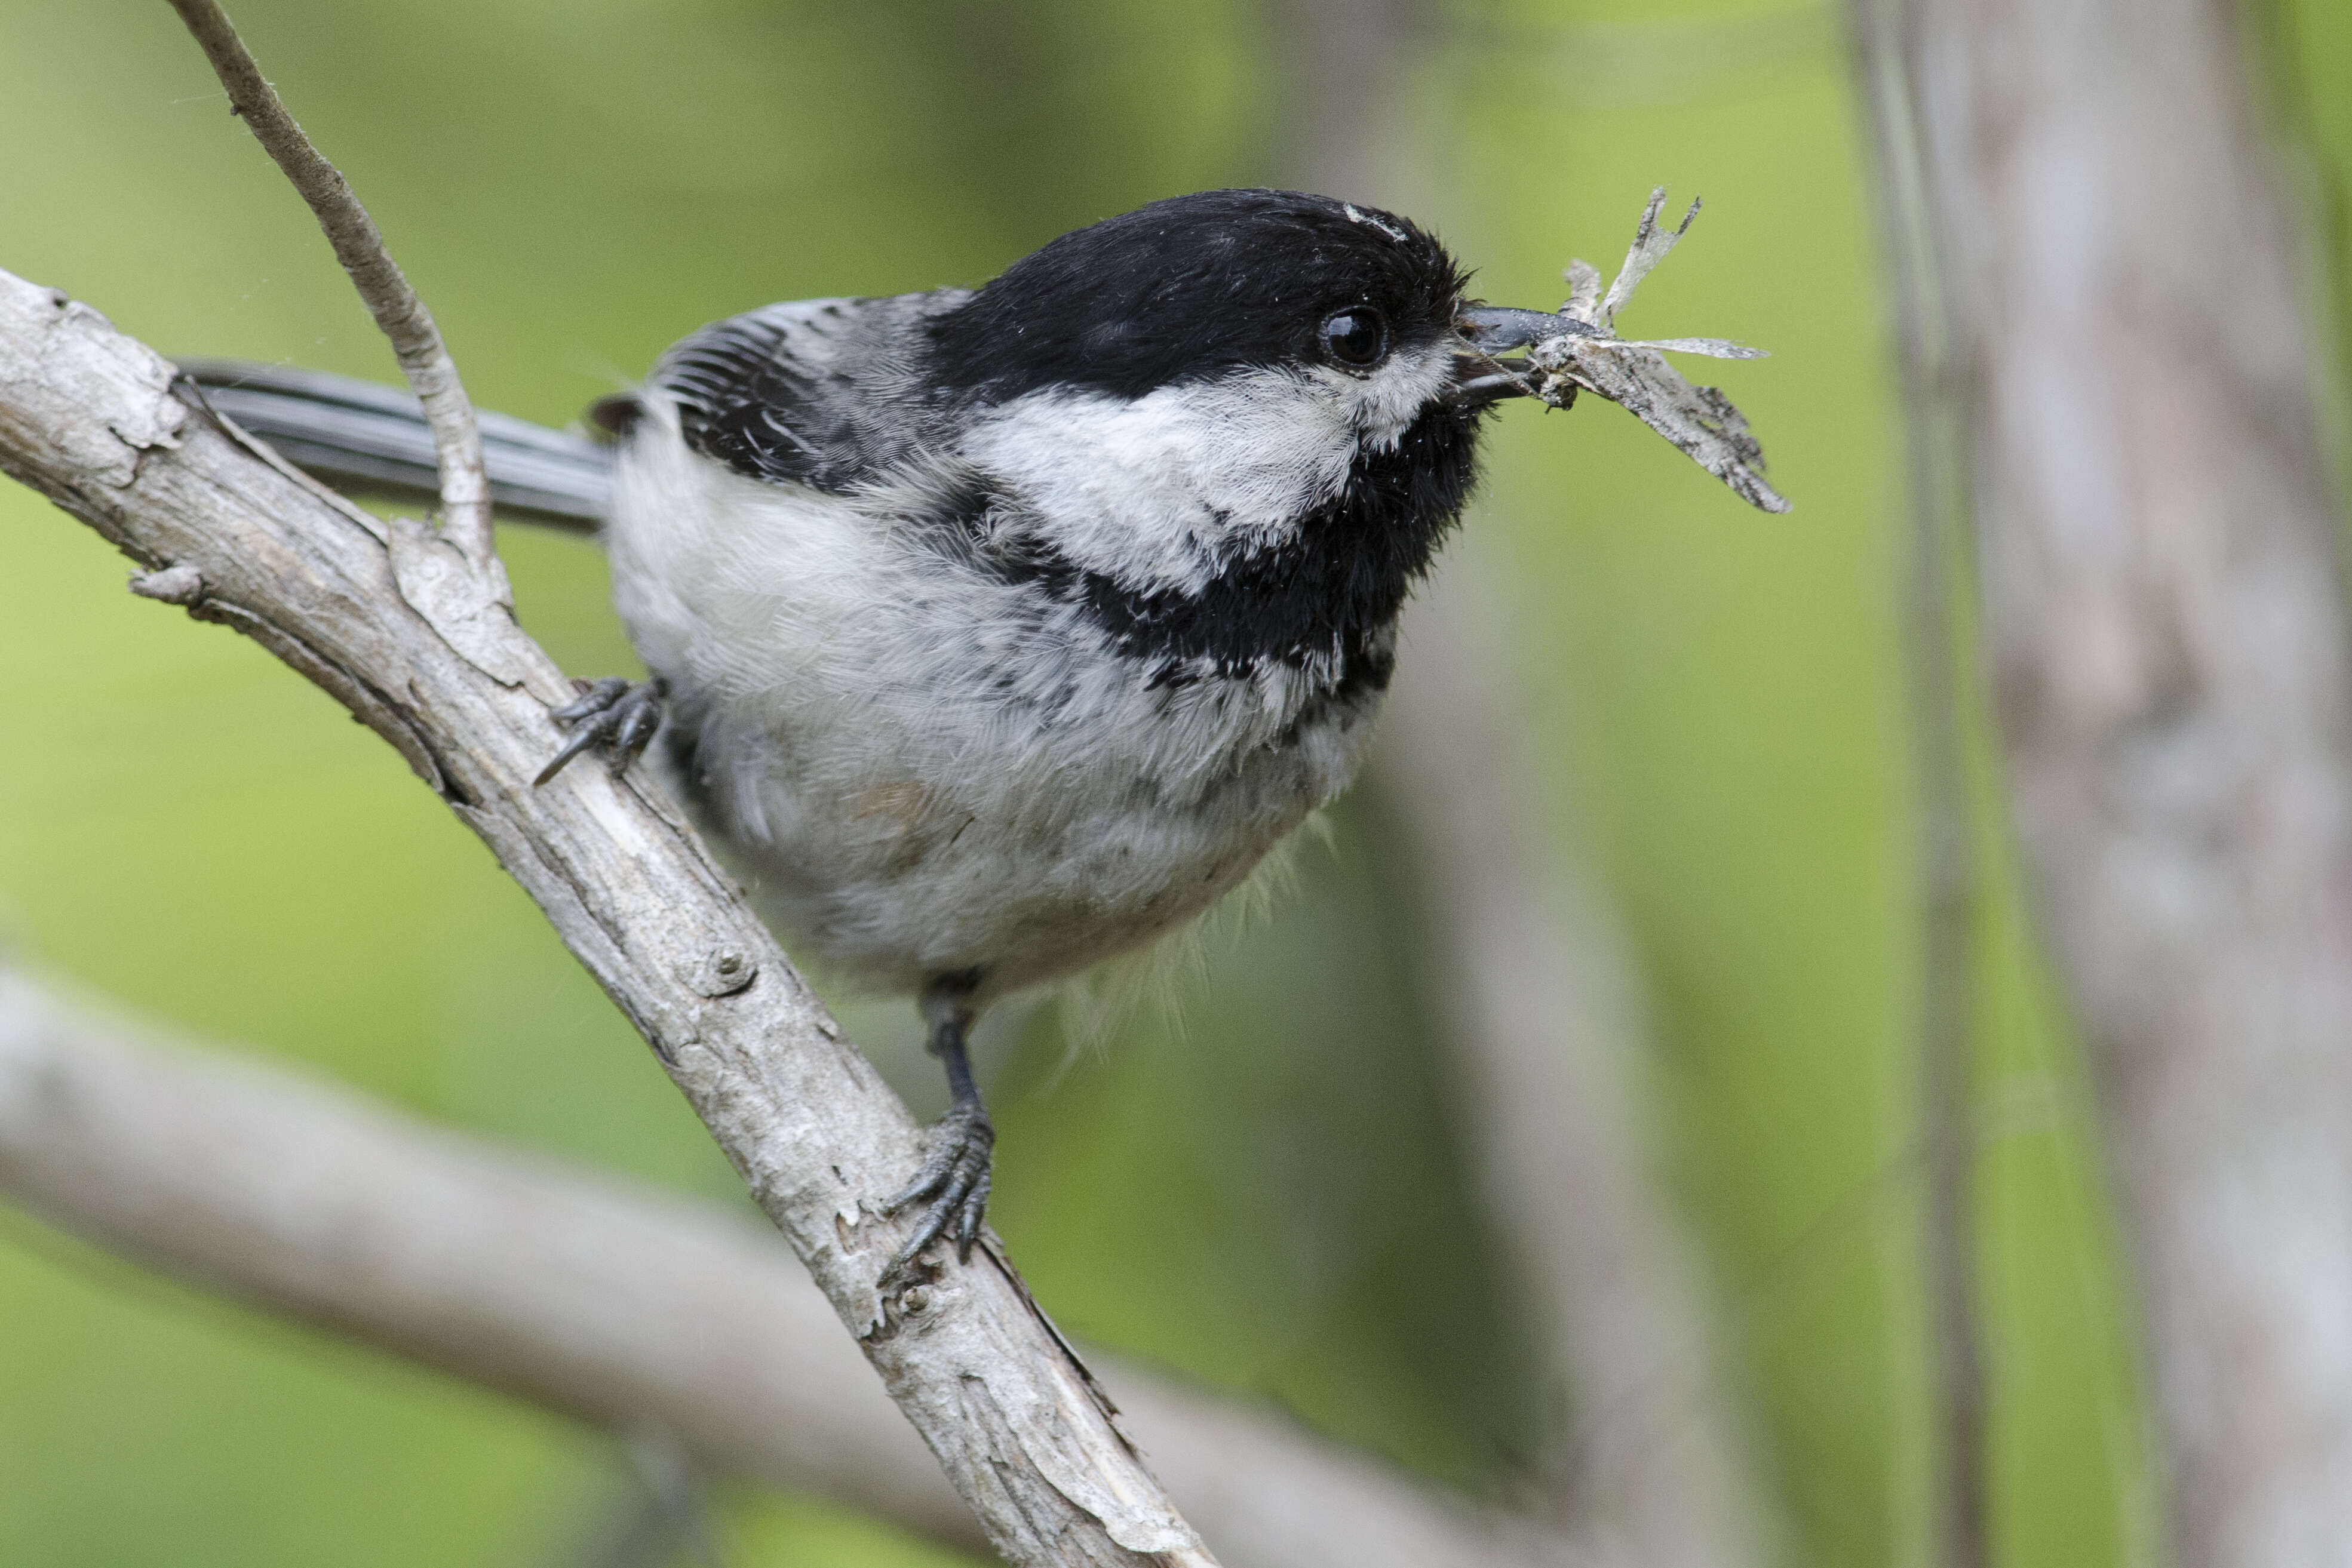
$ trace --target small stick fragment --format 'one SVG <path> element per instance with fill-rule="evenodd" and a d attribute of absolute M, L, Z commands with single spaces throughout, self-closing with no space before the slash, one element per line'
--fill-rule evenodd
<path fill-rule="evenodd" d="M 1665 188 L 1654 188 L 1638 225 L 1636 236 L 1601 307 L 1598 326 L 1610 329 L 1616 315 L 1643 279 L 1671 251 L 1687 231 L 1701 208 L 1701 201 L 1695 198 L 1680 225 L 1671 231 L 1661 230 L 1656 223 L 1665 198 Z"/>
<path fill-rule="evenodd" d="M 1591 326 L 1600 326 L 1600 302 L 1601 288 L 1600 274 L 1593 265 L 1580 258 L 1572 259 L 1564 276 L 1570 287 L 1570 296 L 1562 308 L 1561 314 Z"/>
<path fill-rule="evenodd" d="M 1649 340 L 1621 340 L 1613 332 L 1613 320 L 1637 287 L 1685 234 L 1702 204 L 1695 199 L 1680 224 L 1670 230 L 1658 225 L 1666 190 L 1654 189 L 1622 266 L 1603 295 L 1597 269 L 1582 259 L 1573 260 L 1565 273 L 1571 293 L 1561 309 L 1562 332 L 1532 344 L 1528 353 L 1528 392 L 1551 407 L 1570 407 L 1579 389 L 1591 391 L 1626 408 L 1752 505 L 1773 514 L 1790 511 L 1790 504 L 1766 481 L 1762 451 L 1739 410 L 1717 388 L 1691 384 L 1662 357 L 1666 351 L 1741 360 L 1765 358 L 1767 351 L 1721 339 L 1692 337 Z"/>

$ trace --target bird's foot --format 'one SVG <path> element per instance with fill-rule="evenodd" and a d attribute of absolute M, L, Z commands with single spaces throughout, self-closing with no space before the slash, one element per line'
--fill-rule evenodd
<path fill-rule="evenodd" d="M 884 1205 L 891 1214 L 920 1199 L 931 1199 L 914 1234 L 893 1259 L 885 1276 L 900 1272 L 942 1234 L 953 1234 L 960 1261 L 967 1262 L 982 1225 L 992 1184 L 992 1124 L 982 1102 L 975 1098 L 957 1102 L 929 1133 L 931 1147 L 928 1160 L 912 1182 Z"/>
<path fill-rule="evenodd" d="M 599 747 L 605 751 L 610 770 L 617 778 L 646 747 L 660 725 L 663 700 L 655 685 L 613 677 L 581 685 L 579 696 L 572 703 L 551 710 L 550 716 L 569 731 L 567 741 L 533 780 L 536 785 L 544 785 L 583 751 Z"/>

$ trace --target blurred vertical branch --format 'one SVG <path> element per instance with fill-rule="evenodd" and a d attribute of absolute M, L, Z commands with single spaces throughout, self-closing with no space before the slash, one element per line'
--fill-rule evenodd
<path fill-rule="evenodd" d="M 1918 1029 L 1921 1136 L 1927 1168 L 1926 1243 L 1936 1387 L 1935 1532 L 1943 1568 L 1983 1568 L 1990 1563 L 1987 1394 L 1977 1286 L 1976 1133 L 1973 1061 L 1979 895 L 1970 831 L 1967 757 L 1961 704 L 1963 641 L 1954 608 L 1968 560 L 1966 455 L 1948 322 L 1919 159 L 1917 119 L 1903 67 L 1902 0 L 1853 0 L 1850 16 L 1878 177 L 1878 212 L 1895 309 L 1898 360 L 1906 403 L 1909 523 L 1904 605 L 1920 867 Z"/>
<path fill-rule="evenodd" d="M 1574 1415 L 1553 1458 L 1551 1511 L 1572 1536 L 1650 1568 L 1732 1568 L 1759 1557 L 1753 1492 L 1721 1409 L 1693 1389 L 1714 1360 L 1691 1258 L 1647 1162 L 1631 1061 L 1636 1038 L 1632 969 L 1601 898 L 1589 883 L 1560 884 L 1522 784 L 1532 763 L 1518 751 L 1505 657 L 1478 633 L 1490 623 L 1474 545 L 1459 544 L 1407 612 L 1399 674 L 1387 705 L 1373 785 L 1396 827 L 1432 932 L 1431 959 L 1487 1202 L 1538 1320 L 1550 1368 L 1570 1386 Z M 1423 0 L 1273 0 L 1289 111 L 1281 128 L 1286 178 L 1327 193 L 1414 208 L 1393 194 L 1408 160 L 1410 65 L 1441 20 Z"/>
<path fill-rule="evenodd" d="M 2049 934 L 2088 1042 L 2143 1300 L 2175 1560 L 2185 1568 L 2258 1568 L 2340 1561 L 2352 1529 L 2352 675 L 2333 495 L 2314 387 L 2326 355 L 2306 318 L 2295 214 L 2278 177 L 2245 51 L 2248 16 L 2225 0 L 1906 0 L 1882 25 L 1917 147 L 1883 146 L 1923 193 L 1981 553 L 1985 643 L 2015 811 Z"/>
<path fill-rule="evenodd" d="M 1546 851 L 1521 789 L 1530 764 L 1516 743 L 1502 657 L 1475 630 L 1492 622 L 1475 553 L 1460 550 L 1411 613 L 1374 779 L 1426 901 L 1433 972 L 1488 1202 L 1538 1320 L 1544 1353 L 1569 1387 L 1570 1418 L 1553 1456 L 1554 1513 L 1570 1532 L 1622 1546 L 1626 1559 L 1660 1568 L 1716 1568 L 1759 1560 L 1755 1500 L 1731 1427 L 1707 1382 L 1717 1361 L 1690 1250 L 1649 1166 L 1633 1055 L 1638 1040 L 1634 985 L 1622 936 L 1596 888 Z"/>

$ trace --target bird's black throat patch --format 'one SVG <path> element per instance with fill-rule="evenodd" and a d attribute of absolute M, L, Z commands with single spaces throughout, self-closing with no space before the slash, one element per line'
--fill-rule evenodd
<path fill-rule="evenodd" d="M 1306 517 L 1293 538 L 1232 560 L 1197 591 L 1137 589 L 1073 560 L 1032 531 L 994 527 L 991 513 L 1012 502 L 976 482 L 955 497 L 933 533 L 953 553 L 1002 581 L 1032 587 L 1052 601 L 1079 608 L 1121 653 L 1148 663 L 1154 686 L 1181 686 L 1207 676 L 1243 677 L 1272 662 L 1300 669 L 1319 659 L 1331 659 L 1330 695 L 1342 697 L 1385 689 L 1392 668 L 1390 632 L 1412 587 L 1425 573 L 1473 489 L 1478 412 L 1438 404 L 1425 411 L 1391 449 L 1360 454 L 1341 493 Z"/>

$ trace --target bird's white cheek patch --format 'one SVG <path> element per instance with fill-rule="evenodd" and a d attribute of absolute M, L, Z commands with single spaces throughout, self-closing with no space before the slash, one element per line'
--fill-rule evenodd
<path fill-rule="evenodd" d="M 1276 544 L 1295 528 L 1297 519 L 1339 490 L 1358 445 L 1353 409 L 1310 375 L 1263 370 L 1218 381 L 1164 388 L 1136 400 L 1077 392 L 1034 394 L 1008 404 L 982 423 L 964 444 L 963 455 L 1016 488 L 1048 539 L 1068 559 L 1138 590 L 1196 591 L 1232 555 Z"/>
<path fill-rule="evenodd" d="M 1390 450 L 1450 382 L 1453 356 L 1440 345 L 1399 353 L 1370 375 L 1355 376 L 1328 367 L 1262 370 L 1158 390 L 1138 400 L 1076 391 L 1037 393 L 1011 402 L 980 423 L 963 444 L 962 455 L 1012 487 L 1036 530 L 1065 558 L 1139 591 L 1196 591 L 1234 558 L 1275 548 L 1294 536 L 1302 519 L 1339 494 L 1361 449 Z"/>
<path fill-rule="evenodd" d="M 1400 351 L 1366 377 L 1347 377 L 1336 371 L 1326 372 L 1344 384 L 1343 394 L 1348 398 L 1355 427 L 1374 450 L 1390 450 L 1428 407 L 1444 394 L 1453 377 L 1454 355 L 1443 345 Z"/>

